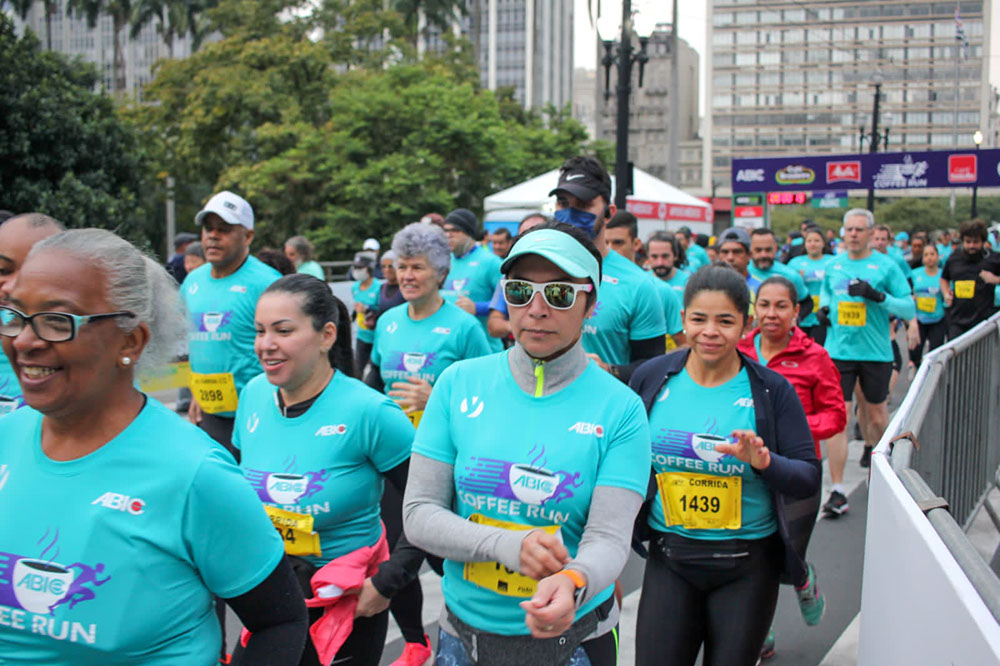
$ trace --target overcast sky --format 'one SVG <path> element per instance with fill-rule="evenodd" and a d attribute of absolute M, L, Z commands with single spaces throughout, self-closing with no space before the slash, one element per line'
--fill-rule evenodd
<path fill-rule="evenodd" d="M 705 86 L 704 82 L 705 70 L 706 0 L 679 0 L 679 35 L 689 43 L 699 54 L 701 75 L 700 96 L 702 98 L 700 106 L 703 113 Z M 590 20 L 587 0 L 576 0 L 575 12 L 574 53 L 575 66 L 590 69 L 596 68 L 596 31 Z M 656 22 L 670 23 L 672 19 L 672 0 L 632 0 L 633 9 L 649 15 Z M 621 0 L 589 0 L 596 14 L 598 2 L 603 15 L 616 17 L 620 22 L 621 10 Z"/>

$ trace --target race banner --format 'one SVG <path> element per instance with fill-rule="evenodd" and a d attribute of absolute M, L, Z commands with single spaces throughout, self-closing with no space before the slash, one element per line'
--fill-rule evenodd
<path fill-rule="evenodd" d="M 1000 187 L 1000 149 L 964 150 L 876 153 L 845 155 L 827 155 L 762 158 L 737 158 L 732 160 L 732 192 L 746 192 L 815 191 L 861 189 L 895 190 L 961 187 Z"/>

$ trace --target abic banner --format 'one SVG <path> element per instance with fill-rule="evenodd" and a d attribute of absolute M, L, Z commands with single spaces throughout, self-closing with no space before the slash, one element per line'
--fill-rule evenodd
<path fill-rule="evenodd" d="M 889 190 L 964 187 L 1000 187 L 1000 149 L 880 153 L 762 158 L 735 158 L 732 162 L 732 192 L 740 192 L 869 189 Z"/>

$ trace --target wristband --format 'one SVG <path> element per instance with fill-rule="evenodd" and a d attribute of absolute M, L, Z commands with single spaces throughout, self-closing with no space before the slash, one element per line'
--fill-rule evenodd
<path fill-rule="evenodd" d="M 562 569 L 554 575 L 564 575 L 571 579 L 577 589 L 585 587 L 586 583 L 582 576 L 577 572 L 571 569 Z"/>

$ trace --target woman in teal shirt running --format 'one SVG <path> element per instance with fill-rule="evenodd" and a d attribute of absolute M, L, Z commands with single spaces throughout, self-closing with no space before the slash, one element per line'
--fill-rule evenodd
<path fill-rule="evenodd" d="M 175 353 L 186 323 L 175 283 L 164 269 L 109 231 L 88 229 L 63 232 L 34 245 L 0 311 L 2 346 L 20 380 L 27 406 L 0 420 L 0 470 L 10 470 L 0 478 L 0 572 L 0 617 L 0 660 L 7 664 L 102 665 L 132 664 L 209 666 L 218 662 L 222 639 L 212 596 L 224 598 L 246 626 L 255 627 L 242 664 L 297 664 L 305 638 L 306 614 L 302 597 L 285 593 L 295 580 L 279 539 L 231 456 L 200 430 L 136 388 L 136 371 L 155 370 Z"/>
<path fill-rule="evenodd" d="M 385 479 L 403 493 L 414 428 L 393 401 L 352 377 L 349 312 L 324 283 L 308 275 L 287 275 L 269 286 L 257 303 L 255 351 L 264 371 L 241 391 L 232 443 L 242 451 L 240 465 L 283 540 L 304 595 L 313 596 L 310 582 L 317 570 L 335 560 L 366 549 L 379 550 L 386 539 L 379 514 Z M 336 659 L 358 665 L 378 665 L 387 629 L 389 601 L 401 587 L 415 579 L 424 555 L 402 544 L 387 561 L 373 552 L 369 570 L 376 572 L 359 581 L 357 611 L 351 633 L 336 653 Z M 311 666 L 321 663 L 315 646 L 309 642 L 300 663 Z M 318 620 L 323 611 L 313 609 L 311 621 Z M 393 509 L 398 516 L 401 508 L 398 502 Z"/>
<path fill-rule="evenodd" d="M 941 346 L 944 342 L 947 331 L 947 322 L 945 316 L 943 295 L 940 286 L 940 271 L 938 250 L 934 244 L 928 244 L 923 251 L 923 266 L 913 269 L 910 276 L 912 281 L 920 341 L 916 347 L 910 350 L 910 358 L 915 367 L 919 367 L 923 356 L 925 342 L 929 351 Z"/>
<path fill-rule="evenodd" d="M 810 337 L 822 346 L 826 337 L 826 327 L 820 324 L 815 313 L 819 310 L 820 295 L 825 275 L 826 267 L 833 255 L 824 253 L 826 243 L 822 230 L 817 227 L 810 227 L 804 233 L 804 243 L 806 254 L 795 257 L 789 261 L 788 267 L 796 271 L 802 276 L 813 302 L 812 312 L 800 322 L 799 327 Z"/>
<path fill-rule="evenodd" d="M 519 237 L 502 266 L 504 295 L 516 344 L 507 352 L 457 363 L 445 371 L 435 387 L 416 436 L 404 512 L 406 536 L 426 551 L 445 557 L 443 587 L 444 603 L 436 664 L 455 666 L 582 664 L 609 666 L 616 663 L 618 606 L 613 585 L 628 556 L 632 522 L 646 489 L 649 468 L 635 464 L 649 454 L 649 438 L 640 402 L 633 392 L 586 357 L 581 342 L 583 322 L 594 306 L 601 281 L 600 255 L 585 232 L 565 224 L 545 223 Z"/>

